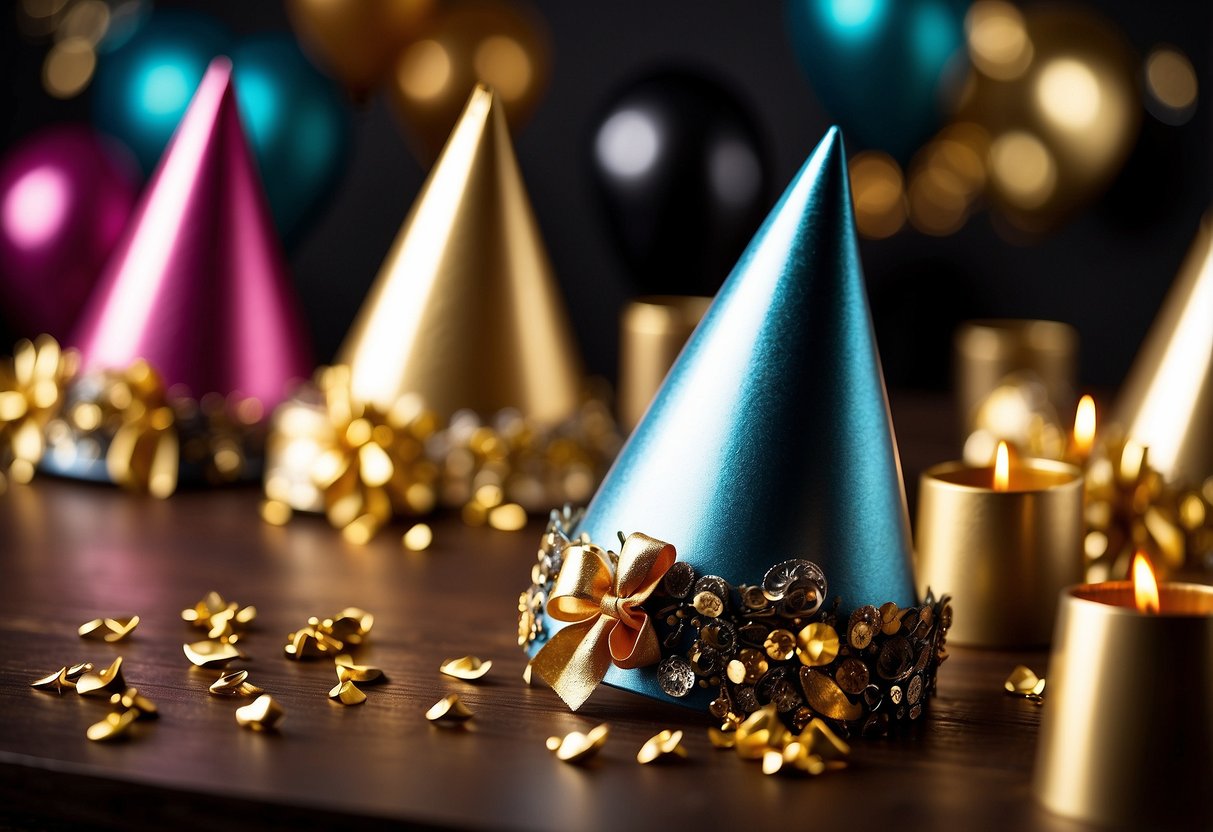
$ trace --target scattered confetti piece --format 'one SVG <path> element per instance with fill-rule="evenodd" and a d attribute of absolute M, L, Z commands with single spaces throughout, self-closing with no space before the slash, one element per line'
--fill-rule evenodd
<path fill-rule="evenodd" d="M 329 694 L 329 698 L 346 706 L 350 706 L 363 704 L 367 700 L 367 696 L 351 681 L 343 680 L 330 690 Z"/>
<path fill-rule="evenodd" d="M 440 665 L 440 670 L 443 674 L 466 681 L 475 681 L 480 679 L 488 673 L 492 666 L 492 660 L 482 660 L 477 657 L 468 655 L 459 658 L 447 659 Z"/>
<path fill-rule="evenodd" d="M 264 693 L 262 689 L 248 682 L 248 670 L 241 670 L 225 674 L 209 686 L 209 692 L 216 696 L 254 696 Z"/>
<path fill-rule="evenodd" d="M 609 735 L 609 726 L 603 723 L 590 730 L 588 733 L 572 732 L 562 738 L 557 736 L 549 737 L 546 742 L 547 748 L 552 751 L 559 760 L 577 764 L 585 762 L 594 757 L 606 743 Z"/>
<path fill-rule="evenodd" d="M 122 673 L 122 658 L 118 656 L 109 667 L 99 671 L 92 670 L 82 673 L 76 683 L 77 693 L 82 696 L 108 699 L 112 694 L 124 692 L 126 688 Z"/>
<path fill-rule="evenodd" d="M 269 694 L 263 694 L 251 703 L 236 710 L 235 715 L 237 723 L 242 727 L 259 732 L 266 732 L 275 730 L 285 716 L 285 711 Z"/>
<path fill-rule="evenodd" d="M 183 645 L 183 650 L 187 658 L 193 665 L 205 669 L 223 669 L 233 660 L 245 658 L 244 654 L 234 645 L 225 641 L 204 640 Z"/>
<path fill-rule="evenodd" d="M 433 705 L 425 714 L 426 719 L 433 723 L 440 725 L 455 725 L 464 723 L 473 717 L 473 713 L 463 704 L 457 694 L 450 694 Z"/>
<path fill-rule="evenodd" d="M 668 762 L 687 758 L 687 751 L 681 744 L 683 732 L 677 731 L 663 730 L 645 743 L 637 754 L 637 762 L 641 764 L 648 764 L 656 762 Z"/>

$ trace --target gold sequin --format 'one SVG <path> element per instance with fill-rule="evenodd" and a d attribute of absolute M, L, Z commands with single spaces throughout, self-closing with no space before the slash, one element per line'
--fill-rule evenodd
<path fill-rule="evenodd" d="M 839 636 L 832 626 L 822 623 L 812 623 L 803 628 L 797 636 L 797 654 L 802 664 L 811 667 L 822 666 L 830 663 L 837 657 L 839 650 Z"/>
<path fill-rule="evenodd" d="M 667 729 L 653 736 L 645 743 L 637 754 L 637 762 L 641 764 L 648 764 L 656 762 L 666 762 L 684 759 L 688 756 L 686 750 L 681 744 L 683 731 L 672 731 Z"/>
<path fill-rule="evenodd" d="M 609 735 L 609 725 L 602 723 L 584 734 L 574 731 L 562 737 L 553 736 L 547 739 L 546 746 L 561 761 L 572 763 L 583 763 L 594 757 L 606 743 Z"/>
<path fill-rule="evenodd" d="M 791 631 L 784 629 L 775 629 L 770 632 L 765 640 L 764 646 L 769 657 L 778 661 L 785 661 L 791 659 L 796 652 L 796 637 Z"/>
<path fill-rule="evenodd" d="M 709 591 L 701 591 L 694 596 L 693 606 L 697 612 L 710 618 L 715 618 L 720 616 L 724 610 L 724 604 L 721 598 L 715 594 Z"/>
<path fill-rule="evenodd" d="M 440 672 L 446 675 L 466 681 L 476 681 L 482 678 L 488 673 L 492 666 L 492 660 L 482 660 L 478 657 L 469 655 L 458 658 L 446 659 L 440 666 Z"/>
<path fill-rule="evenodd" d="M 836 682 L 823 672 L 802 666 L 800 673 L 801 680 L 809 706 L 818 713 L 828 718 L 842 721 L 859 719 L 863 714 L 862 705 L 851 702 Z"/>
<path fill-rule="evenodd" d="M 730 661 L 726 668 L 726 673 L 730 681 L 736 684 L 754 684 L 767 672 L 769 665 L 766 657 L 761 651 L 750 648 L 744 648 L 738 652 L 737 658 Z"/>

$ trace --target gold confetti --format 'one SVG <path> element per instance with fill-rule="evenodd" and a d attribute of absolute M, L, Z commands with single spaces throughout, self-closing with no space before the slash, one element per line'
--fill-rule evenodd
<path fill-rule="evenodd" d="M 366 638 L 372 630 L 375 616 L 357 607 L 347 607 L 332 618 L 317 622 L 309 618 L 309 624 L 316 627 L 323 634 L 352 645 L 360 645 Z"/>
<path fill-rule="evenodd" d="M 64 667 L 59 670 L 45 676 L 30 683 L 32 687 L 38 690 L 55 693 L 61 695 L 66 690 L 74 690 L 76 686 L 68 677 L 68 668 Z"/>
<path fill-rule="evenodd" d="M 563 737 L 552 736 L 547 739 L 546 746 L 561 761 L 578 764 L 588 761 L 598 753 L 607 741 L 609 734 L 609 726 L 603 723 L 590 730 L 588 733 L 572 732 Z"/>
<path fill-rule="evenodd" d="M 720 750 L 733 749 L 737 743 L 737 734 L 736 727 L 730 723 L 726 723 L 724 727 L 719 728 L 713 727 L 709 727 L 707 731 L 709 740 L 713 747 Z"/>
<path fill-rule="evenodd" d="M 254 606 L 241 607 L 238 603 L 226 601 L 218 592 L 210 591 L 194 607 L 181 612 L 182 619 L 207 632 L 208 638 L 225 640 L 235 642 L 238 636 L 244 633 L 255 619 L 258 612 Z"/>
<path fill-rule="evenodd" d="M 346 680 L 342 680 L 328 692 L 329 698 L 334 701 L 346 706 L 350 706 L 363 704 L 367 699 L 367 697 L 352 681 Z"/>
<path fill-rule="evenodd" d="M 488 673 L 492 666 L 492 660 L 482 660 L 477 657 L 469 655 L 458 658 L 448 658 L 440 666 L 440 670 L 443 674 L 466 681 L 475 681 L 480 679 Z"/>
<path fill-rule="evenodd" d="M 216 696 L 254 696 L 263 693 L 262 689 L 248 682 L 248 670 L 239 670 L 222 676 L 209 686 L 209 692 Z"/>
<path fill-rule="evenodd" d="M 488 516 L 489 525 L 500 531 L 517 531 L 525 528 L 527 521 L 527 515 L 525 509 L 517 503 L 509 503 L 492 508 Z"/>
<path fill-rule="evenodd" d="M 245 658 L 244 654 L 234 645 L 223 641 L 204 640 L 191 643 L 183 644 L 183 650 L 187 658 L 193 665 L 205 669 L 223 669 L 233 660 Z"/>
<path fill-rule="evenodd" d="M 77 693 L 82 696 L 107 699 L 114 693 L 124 692 L 126 688 L 121 669 L 123 659 L 118 656 L 110 666 L 99 671 L 88 671 L 83 673 L 76 682 Z"/>
<path fill-rule="evenodd" d="M 121 708 L 125 711 L 134 711 L 137 719 L 141 720 L 158 718 L 158 709 L 152 701 L 143 696 L 134 687 L 128 687 L 122 694 L 116 693 L 110 697 L 110 704 Z"/>
<path fill-rule="evenodd" d="M 99 618 L 85 623 L 78 628 L 78 633 L 82 639 L 101 640 L 110 643 L 117 642 L 127 637 L 138 625 L 140 621 L 139 616 L 135 616 L 112 618 Z"/>
<path fill-rule="evenodd" d="M 351 656 L 342 654 L 335 658 L 336 673 L 339 680 L 362 684 L 375 684 L 386 682 L 387 678 L 380 668 L 367 665 L 359 665 L 354 663 Z"/>
<path fill-rule="evenodd" d="M 668 762 L 687 758 L 687 752 L 681 744 L 683 734 L 681 730 L 676 731 L 664 730 L 649 739 L 642 747 L 636 757 L 638 764 L 648 764 L 656 762 Z"/>
<path fill-rule="evenodd" d="M 473 714 L 462 702 L 457 694 L 450 694 L 439 701 L 426 711 L 425 717 L 432 723 L 440 725 L 454 725 L 461 724 L 472 718 Z"/>
<path fill-rule="evenodd" d="M 284 654 L 289 658 L 297 660 L 306 660 L 327 656 L 344 647 L 342 642 L 332 639 L 311 626 L 307 626 L 295 632 L 288 634 L 288 641 L 284 648 Z"/>
<path fill-rule="evenodd" d="M 751 713 L 737 728 L 734 748 L 742 759 L 762 760 L 769 748 L 781 748 L 789 732 L 780 720 L 775 705 L 769 705 Z"/>
<path fill-rule="evenodd" d="M 1046 684 L 1046 680 L 1037 676 L 1034 671 L 1023 665 L 1018 665 L 1012 671 L 1004 683 L 1004 689 L 1008 694 L 1024 698 L 1039 704 L 1043 703 L 1043 695 Z"/>
<path fill-rule="evenodd" d="M 834 628 L 827 624 L 821 623 L 811 623 L 802 629 L 797 636 L 797 654 L 802 664 L 813 667 L 830 664 L 837 656 L 839 651 L 839 637 Z"/>
<path fill-rule="evenodd" d="M 239 726 L 255 731 L 264 732 L 275 730 L 285 716 L 285 712 L 279 704 L 269 694 L 263 694 L 251 703 L 237 709 L 235 713 L 236 720 Z"/>
<path fill-rule="evenodd" d="M 114 740 L 126 734 L 131 725 L 135 722 L 140 713 L 135 708 L 121 712 L 114 712 L 109 714 L 102 720 L 90 726 L 87 730 L 86 735 L 89 740 L 99 742 Z"/>
<path fill-rule="evenodd" d="M 522 677 L 525 684 L 530 685 L 532 684 L 532 664 L 528 662 L 523 671 Z"/>
<path fill-rule="evenodd" d="M 431 527 L 424 523 L 419 523 L 414 525 L 406 531 L 402 537 L 402 544 L 404 548 L 410 551 L 419 552 L 428 549 L 432 542 L 433 538 L 433 533 Z"/>
<path fill-rule="evenodd" d="M 74 684 L 83 674 L 92 670 L 95 666 L 90 662 L 84 662 L 73 665 L 66 670 L 66 679 Z"/>

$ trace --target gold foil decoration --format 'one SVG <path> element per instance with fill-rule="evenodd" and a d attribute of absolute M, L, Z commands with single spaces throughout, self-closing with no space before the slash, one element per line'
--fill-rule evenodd
<path fill-rule="evenodd" d="M 1004 690 L 1009 694 L 1027 699 L 1036 703 L 1041 703 L 1046 684 L 1046 680 L 1037 676 L 1034 671 L 1023 665 L 1017 665 L 1012 671 L 1004 683 Z"/>
<path fill-rule="evenodd" d="M 98 671 L 91 670 L 82 673 L 76 682 L 76 690 L 79 695 L 87 697 L 108 699 L 112 694 L 124 692 L 126 688 L 122 672 L 122 658 L 118 657 L 108 667 Z"/>
<path fill-rule="evenodd" d="M 445 419 L 464 407 L 485 415 L 514 407 L 524 415 L 554 425 L 577 412 L 581 370 L 576 341 L 519 170 L 500 103 L 489 88 L 477 85 L 400 231 L 342 347 L 337 361 L 350 367 L 353 399 L 388 412 L 402 395 L 415 394 Z"/>
<path fill-rule="evenodd" d="M 110 713 L 102 720 L 90 726 L 87 730 L 86 735 L 89 740 L 99 742 L 110 741 L 123 737 L 138 718 L 140 711 L 133 709 Z"/>
<path fill-rule="evenodd" d="M 358 607 L 346 607 L 335 616 L 331 618 L 327 618 L 317 624 L 309 618 L 309 624 L 317 626 L 321 632 L 350 645 L 361 645 L 369 635 L 374 625 L 374 615 Z"/>
<path fill-rule="evenodd" d="M 255 696 L 261 694 L 263 690 L 247 681 L 249 673 L 246 669 L 225 674 L 209 686 L 209 692 L 216 696 Z"/>
<path fill-rule="evenodd" d="M 440 700 L 428 709 L 425 714 L 426 719 L 432 723 L 443 726 L 460 725 L 471 719 L 474 715 L 460 699 L 457 694 L 450 694 Z"/>
<path fill-rule="evenodd" d="M 274 731 L 284 718 L 286 712 L 269 694 L 263 694 L 251 703 L 237 709 L 235 713 L 237 724 L 252 731 L 265 732 Z"/>
<path fill-rule="evenodd" d="M 636 756 L 637 762 L 641 764 L 648 764 L 658 762 L 670 762 L 685 759 L 688 751 L 682 746 L 683 731 L 679 730 L 675 731 L 668 730 L 663 730 L 646 741 Z"/>
<path fill-rule="evenodd" d="M 76 684 L 68 678 L 68 668 L 64 667 L 59 670 L 51 673 L 30 683 L 33 688 L 42 691 L 53 692 L 61 696 L 64 691 L 75 690 Z"/>
<path fill-rule="evenodd" d="M 139 616 L 135 616 L 112 618 L 98 618 L 81 625 L 78 629 L 78 633 L 81 638 L 114 643 L 125 639 L 138 625 L 140 621 Z"/>
<path fill-rule="evenodd" d="M 244 654 L 234 645 L 225 641 L 204 640 L 191 643 L 183 644 L 183 651 L 188 660 L 195 666 L 205 669 L 223 669 L 234 660 L 245 658 Z"/>
<path fill-rule="evenodd" d="M 709 741 L 714 748 L 720 750 L 735 749 L 738 740 L 737 733 L 737 727 L 731 723 L 725 723 L 722 727 L 718 728 L 713 726 L 707 729 Z"/>
<path fill-rule="evenodd" d="M 605 722 L 584 733 L 574 731 L 562 737 L 552 736 L 547 739 L 546 746 L 561 761 L 570 763 L 579 764 L 586 762 L 596 756 L 608 739 L 609 733 L 609 726 Z"/>
<path fill-rule="evenodd" d="M 848 745 L 834 734 L 827 724 L 820 719 L 814 717 L 800 734 L 784 743 L 782 748 L 769 748 L 763 753 L 762 764 L 764 774 L 771 775 L 779 773 L 815 776 L 830 770 L 845 768 L 850 749 Z"/>
<path fill-rule="evenodd" d="M 115 693 L 109 698 L 110 704 L 121 708 L 125 711 L 135 711 L 136 719 L 141 720 L 157 719 L 159 715 L 157 707 L 151 700 L 140 694 L 136 688 L 128 687 L 121 693 Z"/>
<path fill-rule="evenodd" d="M 769 705 L 755 711 L 739 724 L 736 730 L 735 750 L 742 759 L 761 760 L 769 748 L 782 748 L 789 731 L 780 720 L 775 705 Z"/>
<path fill-rule="evenodd" d="M 827 624 L 815 622 L 803 628 L 797 636 L 797 654 L 802 664 L 810 667 L 814 667 L 831 664 L 837 656 L 839 651 L 839 637 L 834 628 Z"/>
<path fill-rule="evenodd" d="M 575 544 L 564 548 L 564 562 L 547 603 L 547 615 L 568 625 L 554 634 L 532 660 L 536 672 L 575 712 L 604 678 L 611 663 L 626 670 L 657 663 L 661 658 L 661 647 L 648 616 L 642 607 L 676 559 L 675 547 L 640 533 L 633 533 L 624 540 L 615 569 L 607 552 L 592 544 Z"/>
<path fill-rule="evenodd" d="M 477 681 L 486 675 L 492 667 L 492 660 L 483 660 L 471 655 L 453 659 L 447 659 L 440 665 L 440 671 L 444 674 L 466 681 Z"/>
<path fill-rule="evenodd" d="M 83 662 L 70 666 L 66 671 L 66 679 L 75 684 L 83 674 L 93 670 L 94 666 L 91 662 Z"/>
<path fill-rule="evenodd" d="M 44 428 L 62 405 L 65 385 L 78 369 L 78 354 L 71 350 L 63 351 L 52 337 L 42 335 L 34 341 L 22 340 L 16 344 L 12 358 L 0 360 L 0 485 L 5 474 L 15 482 L 24 483 L 31 480 L 45 450 Z"/>
<path fill-rule="evenodd" d="M 343 682 L 348 681 L 363 684 L 379 684 L 387 680 L 381 669 L 372 666 L 355 664 L 351 656 L 342 654 L 335 658 L 335 666 L 338 679 Z"/>
<path fill-rule="evenodd" d="M 813 710 L 825 717 L 841 721 L 857 720 L 864 713 L 862 705 L 851 702 L 835 681 L 823 672 L 806 667 L 801 667 L 800 677 L 806 696 L 806 701 Z"/>
<path fill-rule="evenodd" d="M 328 695 L 330 699 L 346 706 L 350 706 L 359 705 L 365 703 L 367 696 L 351 681 L 347 679 L 343 679 L 335 686 L 330 690 Z"/>
<path fill-rule="evenodd" d="M 1169 482 L 1196 485 L 1213 475 L 1213 214 L 1206 214 L 1186 258 L 1140 348 L 1114 408 L 1113 421 L 1124 426 L 1128 440 L 1149 447 L 1151 465 Z"/>

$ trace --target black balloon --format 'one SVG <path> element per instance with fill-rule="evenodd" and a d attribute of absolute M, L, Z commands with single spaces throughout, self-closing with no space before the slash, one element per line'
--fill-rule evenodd
<path fill-rule="evenodd" d="M 594 123 L 589 152 L 592 175 L 613 236 L 639 290 L 648 293 L 714 295 L 769 208 L 770 163 L 755 121 L 742 102 L 714 81 L 688 72 L 667 71 L 645 77 L 620 91 Z"/>

